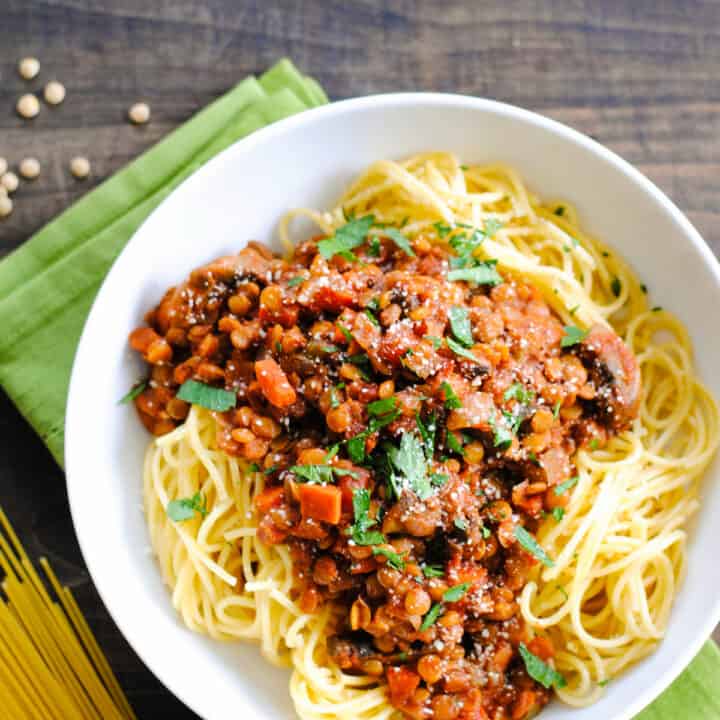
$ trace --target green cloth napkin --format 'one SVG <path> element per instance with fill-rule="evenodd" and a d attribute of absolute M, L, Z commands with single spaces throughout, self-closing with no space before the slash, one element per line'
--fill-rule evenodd
<path fill-rule="evenodd" d="M 289 60 L 282 60 L 259 78 L 249 77 L 63 213 L 0 263 L 0 384 L 44 441 L 59 464 L 63 464 L 63 427 L 67 390 L 74 353 L 89 309 L 111 264 L 149 213 L 180 183 L 204 163 L 237 140 L 277 120 L 328 101 L 321 87 L 311 78 L 301 75 Z M 687 669 L 660 698 L 638 716 L 637 720 L 720 720 L 720 651 L 709 641 Z"/>

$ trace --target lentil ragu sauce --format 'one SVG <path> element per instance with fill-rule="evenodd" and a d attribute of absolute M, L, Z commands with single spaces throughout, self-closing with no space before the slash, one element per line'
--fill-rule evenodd
<path fill-rule="evenodd" d="M 329 655 L 345 671 L 386 678 L 390 703 L 411 718 L 494 720 L 529 718 L 549 701 L 551 682 L 530 674 L 523 659 L 530 653 L 543 664 L 555 653 L 549 639 L 531 634 L 520 615 L 517 597 L 539 562 L 552 563 L 530 534 L 548 513 L 561 518 L 573 483 L 573 454 L 580 445 L 601 446 L 635 417 L 639 400 L 639 371 L 634 357 L 613 331 L 598 325 L 586 333 L 562 325 L 535 287 L 508 275 L 480 285 L 446 278 L 453 252 L 446 244 L 418 236 L 405 251 L 380 233 L 349 252 L 323 257 L 316 237 L 297 246 L 291 259 L 278 258 L 257 242 L 194 271 L 185 283 L 170 290 L 129 341 L 151 366 L 148 385 L 134 400 L 141 419 L 151 432 L 160 436 L 182 423 L 191 406 L 176 394 L 190 379 L 235 393 L 234 408 L 216 414 L 219 447 L 265 471 L 266 487 L 255 499 L 261 542 L 288 544 L 294 561 L 299 604 L 309 614 L 331 601 L 344 611 L 328 642 Z"/>

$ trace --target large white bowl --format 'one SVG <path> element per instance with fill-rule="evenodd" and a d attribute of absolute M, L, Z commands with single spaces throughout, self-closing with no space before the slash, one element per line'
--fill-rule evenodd
<path fill-rule="evenodd" d="M 618 250 L 648 284 L 653 301 L 675 311 L 686 324 L 695 343 L 699 371 L 716 396 L 720 396 L 720 336 L 716 327 L 720 296 L 720 266 L 695 229 L 669 199 L 635 169 L 602 146 L 567 127 L 530 112 L 487 100 L 439 94 L 395 94 L 351 100 L 303 113 L 254 134 L 216 157 L 171 194 L 140 228 L 112 268 L 90 313 L 75 360 L 68 405 L 66 429 L 67 482 L 72 514 L 83 555 L 100 594 L 121 631 L 145 663 L 172 692 L 205 719 L 295 717 L 288 694 L 288 672 L 270 667 L 254 645 L 216 642 L 187 630 L 176 615 L 151 553 L 141 505 L 142 455 L 150 439 L 131 409 L 116 402 L 142 374 L 142 366 L 127 348 L 127 333 L 141 322 L 144 311 L 158 302 L 165 289 L 183 279 L 191 269 L 219 255 L 239 250 L 249 238 L 277 245 L 276 223 L 285 210 L 299 206 L 330 208 L 346 184 L 371 162 L 383 158 L 398 158 L 429 149 L 453 151 L 468 162 L 502 161 L 516 167 L 534 191 L 546 198 L 565 198 L 578 206 L 583 225 Z M 579 712 L 554 703 L 541 714 L 545 720 L 573 717 L 577 720 L 628 720 L 660 693 L 689 662 L 720 618 L 720 563 L 717 556 L 717 519 L 720 515 L 720 486 L 715 468 L 706 478 L 701 511 L 692 533 L 687 577 L 676 600 L 668 633 L 657 653 L 612 683 L 602 701 Z"/>

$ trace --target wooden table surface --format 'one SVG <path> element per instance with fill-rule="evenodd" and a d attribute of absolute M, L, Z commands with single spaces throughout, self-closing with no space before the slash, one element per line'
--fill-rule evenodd
<path fill-rule="evenodd" d="M 720 8 L 718 0 L 555 0 L 540 3 L 520 0 L 447 2 L 402 0 L 248 2 L 241 0 L 0 0 L 0 154 L 14 164 L 26 156 L 36 156 L 42 164 L 42 177 L 18 190 L 14 214 L 0 225 L 0 256 L 10 251 L 66 207 L 246 75 L 260 72 L 285 54 L 321 82 L 332 99 L 399 90 L 435 90 L 487 96 L 535 110 L 580 129 L 622 155 L 652 179 L 684 210 L 716 253 L 720 251 Z M 108 616 L 85 570 L 70 520 L 63 476 L 35 434 L 0 392 L 0 500 L 33 555 L 46 554 L 75 592 L 140 718 L 196 717 L 161 686 L 132 652 Z M 67 86 L 67 99 L 53 110 L 45 106 L 33 122 L 22 121 L 13 111 L 17 97 L 55 77 Z M 133 127 L 125 121 L 126 108 L 140 99 L 150 103 L 154 120 L 146 127 Z M 18 58 L 35 55 L 42 61 L 42 75 L 30 84 L 22 82 L 14 69 Z M 92 178 L 81 183 L 68 173 L 69 159 L 81 153 L 92 161 Z"/>

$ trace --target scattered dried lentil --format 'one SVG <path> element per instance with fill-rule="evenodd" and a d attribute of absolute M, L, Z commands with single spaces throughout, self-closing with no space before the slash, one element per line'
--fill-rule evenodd
<path fill-rule="evenodd" d="M 90 163 L 88 159 L 81 156 L 79 156 L 72 159 L 70 166 L 71 173 L 78 179 L 84 179 L 90 174 Z"/>
<path fill-rule="evenodd" d="M 51 105 L 58 105 L 65 99 L 66 91 L 65 87 L 60 83 L 56 81 L 51 81 L 44 87 L 44 97 L 46 102 Z"/>
<path fill-rule="evenodd" d="M 136 103 L 128 110 L 128 117 L 133 124 L 144 124 L 149 121 L 151 113 L 149 105 L 145 103 Z"/>
<path fill-rule="evenodd" d="M 30 119 L 35 117 L 38 115 L 40 108 L 39 102 L 36 96 L 32 94 L 26 94 L 19 97 L 16 107 L 17 112 L 20 116 L 26 119 Z"/>
<path fill-rule="evenodd" d="M 18 71 L 21 77 L 26 80 L 30 80 L 36 77 L 40 70 L 40 63 L 35 57 L 25 57 L 18 62 Z"/>

